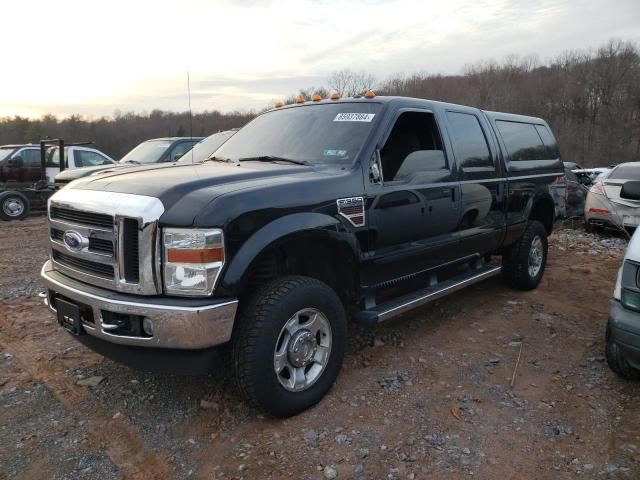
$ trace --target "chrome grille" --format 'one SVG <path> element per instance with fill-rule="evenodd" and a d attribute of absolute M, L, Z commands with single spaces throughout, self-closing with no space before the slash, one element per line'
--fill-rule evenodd
<path fill-rule="evenodd" d="M 95 213 L 56 207 L 52 206 L 50 212 L 51 219 L 58 219 L 67 223 L 71 223 L 79 225 L 86 225 L 101 228 L 112 231 L 114 221 L 113 216 L 109 215 Z"/>
<path fill-rule="evenodd" d="M 103 264 L 78 258 L 71 255 L 54 250 L 52 256 L 53 260 L 66 267 L 71 268 L 90 275 L 93 275 L 109 279 L 113 279 L 114 275 L 114 267 L 111 265 Z"/>
<path fill-rule="evenodd" d="M 115 290 L 146 295 L 161 293 L 159 257 L 158 219 L 165 209 L 157 198 L 122 193 L 69 189 L 62 189 L 51 197 L 49 205 L 50 234 L 53 266 L 64 274 L 90 284 Z M 65 245 L 65 233 L 69 233 L 71 238 L 81 238 L 80 245 Z"/>

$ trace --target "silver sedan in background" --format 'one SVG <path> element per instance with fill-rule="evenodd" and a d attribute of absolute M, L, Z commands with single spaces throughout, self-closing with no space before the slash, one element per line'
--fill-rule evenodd
<path fill-rule="evenodd" d="M 635 185 L 640 185 L 640 161 L 621 164 L 612 169 L 607 175 L 598 177 L 590 189 L 585 204 L 584 217 L 587 231 L 592 231 L 604 228 L 619 230 L 634 231 L 640 224 L 640 200 L 632 198 L 636 196 L 628 192 Z M 626 189 L 623 187 L 630 182 Z"/>

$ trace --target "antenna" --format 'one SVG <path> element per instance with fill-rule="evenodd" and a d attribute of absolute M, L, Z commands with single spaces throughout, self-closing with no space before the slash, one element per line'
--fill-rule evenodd
<path fill-rule="evenodd" d="M 188 100 L 189 119 L 190 125 L 190 139 L 193 140 L 193 134 L 192 111 L 191 107 L 190 84 L 190 74 L 188 70 L 187 71 L 187 78 Z M 192 165 L 194 161 L 193 147 L 192 145 L 191 151 L 191 155 Z"/>

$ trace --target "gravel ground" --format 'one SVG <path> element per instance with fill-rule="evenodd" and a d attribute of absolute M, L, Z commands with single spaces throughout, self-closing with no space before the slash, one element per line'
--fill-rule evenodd
<path fill-rule="evenodd" d="M 26 479 L 309 478 L 314 479 L 521 478 L 525 479 L 604 478 L 640 479 L 640 384 L 619 380 L 605 365 L 603 347 L 607 305 L 627 241 L 564 228 L 552 236 L 548 269 L 539 289 L 528 293 L 511 290 L 500 279 L 493 279 L 371 330 L 350 326 L 350 348 L 338 382 L 319 406 L 288 420 L 265 418 L 241 400 L 228 372 L 218 370 L 203 378 L 148 374 L 125 368 L 87 350 L 59 328 L 36 295 L 42 288 L 37 273 L 46 256 L 46 223 L 42 217 L 0 225 L 0 366 L 0 479 Z M 519 352 L 522 356 L 512 379 Z"/>

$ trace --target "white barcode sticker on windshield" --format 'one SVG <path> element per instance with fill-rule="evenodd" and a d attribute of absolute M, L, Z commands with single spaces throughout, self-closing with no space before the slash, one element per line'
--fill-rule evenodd
<path fill-rule="evenodd" d="M 336 115 L 333 121 L 336 122 L 371 122 L 376 114 L 368 113 L 340 113 Z"/>

